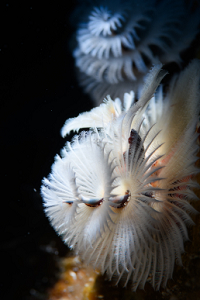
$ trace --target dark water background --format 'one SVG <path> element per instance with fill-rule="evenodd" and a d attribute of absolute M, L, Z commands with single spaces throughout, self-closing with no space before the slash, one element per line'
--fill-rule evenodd
<path fill-rule="evenodd" d="M 14 4 L 8 1 L 1 5 L 0 30 L 0 106 L 0 137 L 1 159 L 0 167 L 1 179 L 1 225 L 2 231 L 0 240 L 1 262 L 0 299 L 39 299 L 39 294 L 51 284 L 55 276 L 55 257 L 65 255 L 68 250 L 53 230 L 44 214 L 40 192 L 41 181 L 43 177 L 48 175 L 56 153 L 59 153 L 65 142 L 60 135 L 60 129 L 67 118 L 75 116 L 82 111 L 91 109 L 92 105 L 88 97 L 83 94 L 76 81 L 74 71 L 74 62 L 69 49 L 69 39 L 74 29 L 70 27 L 69 17 L 76 4 L 75 0 L 42 4 L 38 4 L 34 1 L 26 1 L 25 5 L 16 0 Z"/>

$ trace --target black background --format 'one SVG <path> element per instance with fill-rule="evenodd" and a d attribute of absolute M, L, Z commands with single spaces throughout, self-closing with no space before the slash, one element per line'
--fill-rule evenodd
<path fill-rule="evenodd" d="M 65 140 L 60 135 L 60 130 L 66 119 L 77 115 L 82 111 L 88 110 L 93 106 L 89 99 L 78 86 L 74 72 L 74 62 L 71 54 L 70 41 L 72 33 L 75 29 L 72 25 L 76 25 L 76 20 L 69 21 L 69 17 L 76 5 L 75 1 L 58 2 L 38 4 L 27 0 L 25 5 L 16 0 L 14 4 L 8 1 L 1 5 L 0 29 L 1 33 L 0 44 L 0 114 L 1 180 L 1 226 L 2 230 L 0 242 L 1 262 L 0 299 L 44 299 L 45 289 L 52 284 L 56 275 L 56 257 L 64 255 L 69 251 L 51 227 L 43 211 L 42 200 L 40 193 L 41 180 L 49 174 L 55 156 L 65 144 Z"/>

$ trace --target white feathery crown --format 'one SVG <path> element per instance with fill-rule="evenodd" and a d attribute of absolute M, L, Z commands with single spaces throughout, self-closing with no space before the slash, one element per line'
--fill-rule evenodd
<path fill-rule="evenodd" d="M 184 50 L 187 49 L 195 37 L 198 31 L 200 9 L 192 12 L 190 4 L 186 5 L 185 0 L 163 0 L 161 1 L 149 0 L 102 1 L 95 1 L 93 5 L 90 1 L 84 11 L 84 6 L 81 11 L 82 23 L 81 20 L 76 33 L 77 46 L 73 53 L 78 73 L 79 82 L 91 96 L 97 105 L 101 99 L 108 95 L 115 97 L 115 91 L 130 92 L 134 86 L 134 91 L 139 92 L 143 83 L 143 79 L 152 65 L 160 62 L 164 64 L 175 62 L 180 65 L 181 61 L 180 53 Z"/>
<path fill-rule="evenodd" d="M 52 167 L 52 171 L 48 178 L 44 178 L 41 192 L 44 202 L 45 212 L 54 228 L 68 246 L 76 251 L 84 261 L 99 269 L 109 277 L 126 284 L 131 280 L 133 291 L 139 287 L 144 288 L 145 282 L 150 282 L 157 291 L 161 286 L 166 286 L 167 280 L 172 277 L 175 262 L 181 264 L 181 254 L 184 250 L 184 241 L 188 240 L 187 226 L 193 224 L 190 214 L 195 213 L 195 209 L 191 206 L 190 201 L 198 198 L 191 189 L 197 185 L 193 179 L 193 175 L 199 171 L 195 166 L 196 156 L 198 149 L 196 128 L 197 120 L 200 109 L 200 64 L 199 60 L 194 60 L 181 74 L 178 78 L 174 78 L 168 93 L 164 95 L 161 86 L 156 90 L 166 72 L 158 65 L 153 68 L 143 89 L 141 96 L 138 101 L 134 101 L 134 93 L 125 94 L 123 104 L 120 99 L 112 100 L 109 96 L 103 104 L 66 122 L 62 129 L 63 137 L 72 130 L 77 131 L 81 128 L 91 128 L 75 136 L 72 142 L 68 142 L 62 151 L 61 157 L 57 156 Z"/>

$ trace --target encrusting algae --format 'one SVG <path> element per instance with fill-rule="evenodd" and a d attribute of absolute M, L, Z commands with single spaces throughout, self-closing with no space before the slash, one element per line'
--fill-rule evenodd
<path fill-rule="evenodd" d="M 75 257 L 71 257 L 65 258 L 60 260 L 60 267 L 61 271 L 59 280 L 56 283 L 53 288 L 49 289 L 48 298 L 50 300 L 67 300 L 71 299 L 82 300 L 92 300 L 96 299 L 97 290 L 95 286 L 96 279 L 99 273 L 98 271 L 94 271 L 91 266 L 86 266 L 81 262 L 77 256 Z"/>

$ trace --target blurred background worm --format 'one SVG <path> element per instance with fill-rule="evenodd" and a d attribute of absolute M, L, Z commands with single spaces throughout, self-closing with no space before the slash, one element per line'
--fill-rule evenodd
<path fill-rule="evenodd" d="M 104 1 L 80 1 L 80 5 L 74 12 L 73 19 L 77 20 L 77 24 L 73 23 L 77 28 L 74 38 L 74 45 L 73 55 L 76 67 L 78 80 L 80 84 L 91 97 L 97 106 L 105 96 L 110 95 L 113 99 L 116 97 L 123 98 L 123 94 L 132 90 L 139 96 L 148 70 L 155 64 L 159 62 L 169 66 L 175 65 L 177 69 L 181 69 L 184 63 L 182 59 L 182 55 L 189 47 L 199 31 L 199 19 L 200 9 L 195 7 L 195 1 L 174 0 L 164 0 L 160 1 L 148 0 Z"/>

